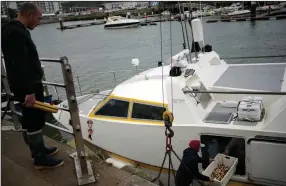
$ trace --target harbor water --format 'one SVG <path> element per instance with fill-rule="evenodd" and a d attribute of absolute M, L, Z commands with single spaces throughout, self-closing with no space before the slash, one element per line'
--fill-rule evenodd
<path fill-rule="evenodd" d="M 125 29 L 104 29 L 104 25 L 99 25 L 62 31 L 58 30 L 59 24 L 51 24 L 41 25 L 31 32 L 32 38 L 36 44 L 40 57 L 49 57 L 53 58 L 63 56 L 67 56 L 72 66 L 74 76 L 83 74 L 86 75 L 97 72 L 125 69 L 134 69 L 130 62 L 134 58 L 138 58 L 140 62 L 138 68 L 157 67 L 157 62 L 161 60 L 160 23 L 156 25 Z M 285 54 L 286 48 L 286 20 L 257 21 L 253 22 L 248 21 L 244 22 L 208 23 L 204 20 L 203 29 L 205 39 L 203 43 L 212 45 L 213 50 L 223 57 L 244 56 L 274 55 Z M 177 20 L 172 22 L 162 22 L 163 51 L 163 60 L 166 60 L 183 49 L 182 45 L 183 41 L 181 26 Z M 58 65 L 52 64 L 44 64 L 47 78 L 49 81 L 62 79 L 61 74 L 61 70 Z M 229 63 L 283 62 L 283 58 L 276 58 L 274 59 L 259 59 L 225 60 Z M 89 76 L 88 78 L 80 79 L 80 83 L 85 85 L 85 91 L 89 91 L 97 81 L 98 76 Z M 189 39 L 191 43 L 191 36 L 190 27 L 187 26 Z M 71 23 L 63 23 L 71 25 Z"/>

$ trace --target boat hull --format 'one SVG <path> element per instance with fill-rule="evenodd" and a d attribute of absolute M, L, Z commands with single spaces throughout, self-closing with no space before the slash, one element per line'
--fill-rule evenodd
<path fill-rule="evenodd" d="M 111 29 L 125 28 L 129 28 L 138 27 L 140 24 L 140 22 L 137 22 L 133 23 L 122 23 L 110 24 L 106 24 L 104 27 L 104 28 Z"/>
<path fill-rule="evenodd" d="M 81 116 L 81 122 L 83 138 L 92 144 L 114 154 L 118 155 L 134 162 L 141 163 L 157 169 L 158 170 L 162 163 L 165 152 L 165 145 L 166 141 L 164 124 L 150 124 L 128 123 L 114 120 L 113 121 L 102 119 L 98 119 Z M 188 147 L 189 140 L 196 139 L 201 140 L 202 135 L 227 136 L 239 136 L 245 139 L 246 143 L 250 139 L 258 135 L 281 137 L 285 137 L 285 134 L 279 134 L 275 132 L 245 130 L 236 129 L 238 130 L 223 128 L 219 129 L 216 127 L 202 127 L 199 125 L 191 124 L 176 126 L 175 124 L 172 128 L 175 134 L 172 140 L 173 149 L 181 159 L 184 150 Z M 70 113 L 59 113 L 54 116 L 58 120 L 57 115 L 61 115 L 61 119 L 58 121 L 71 130 L 72 130 L 71 126 L 67 124 L 69 119 L 63 119 Z M 234 180 L 245 182 L 251 181 L 245 176 L 233 176 Z M 173 162 L 174 168 L 176 171 L 180 163 L 178 159 L 173 156 Z M 246 144 L 246 159 L 250 159 L 248 150 L 249 148 Z M 93 123 L 91 127 L 93 132 L 90 136 L 89 130 L 91 121 Z M 246 164 L 246 169 L 250 169 L 251 164 Z M 164 168 L 168 168 L 168 163 L 165 163 Z"/>

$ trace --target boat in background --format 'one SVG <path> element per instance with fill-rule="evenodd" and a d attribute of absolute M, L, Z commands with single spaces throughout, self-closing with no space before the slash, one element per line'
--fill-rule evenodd
<path fill-rule="evenodd" d="M 108 18 L 104 26 L 104 28 L 125 28 L 138 27 L 140 24 L 141 23 L 140 20 L 136 19 L 129 19 L 119 16 L 111 16 L 113 17 L 108 17 Z"/>
<path fill-rule="evenodd" d="M 251 13 L 251 11 L 249 10 L 237 10 L 233 12 L 227 14 L 227 16 L 235 17 L 236 16 L 244 16 L 252 14 Z"/>

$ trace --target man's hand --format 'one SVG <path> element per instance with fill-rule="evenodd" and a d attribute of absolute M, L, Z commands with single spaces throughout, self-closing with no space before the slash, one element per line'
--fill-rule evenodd
<path fill-rule="evenodd" d="M 209 161 L 210 163 L 215 160 L 212 158 L 210 158 Z"/>
<path fill-rule="evenodd" d="M 26 95 L 24 105 L 27 107 L 33 107 L 35 103 L 36 99 L 34 94 L 29 94 L 31 95 Z"/>
<path fill-rule="evenodd" d="M 210 182 L 213 182 L 215 180 L 211 177 L 209 177 Z"/>

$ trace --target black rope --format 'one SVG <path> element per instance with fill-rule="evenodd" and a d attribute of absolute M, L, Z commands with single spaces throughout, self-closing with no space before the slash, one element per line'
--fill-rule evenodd
<path fill-rule="evenodd" d="M 175 173 L 176 175 L 174 168 L 171 157 L 171 153 L 170 152 L 169 159 L 170 163 L 173 175 L 174 181 L 175 179 Z"/>
<path fill-rule="evenodd" d="M 187 18 L 187 16 L 185 16 L 184 25 L 185 23 L 185 29 L 187 40 L 188 48 L 190 52 L 191 50 L 190 43 L 188 35 L 188 31 L 186 22 Z M 189 63 L 192 63 L 191 55 L 189 55 Z"/>
<path fill-rule="evenodd" d="M 191 52 L 189 37 L 188 38 L 188 33 L 186 21 L 189 19 L 187 17 L 184 13 L 183 11 L 184 19 L 185 29 L 187 40 L 188 48 Z M 189 11 L 189 16 L 190 14 L 190 9 Z"/>
<path fill-rule="evenodd" d="M 194 47 L 195 52 L 195 56 L 197 59 L 197 52 L 195 43 L 194 39 L 193 30 L 191 22 L 192 20 L 192 16 L 191 3 L 189 3 L 189 15 L 190 19 L 188 19 L 189 24 L 191 29 L 192 41 L 192 47 Z"/>
<path fill-rule="evenodd" d="M 160 49 L 161 61 L 162 65 L 161 63 L 162 67 L 161 65 L 162 69 L 161 67 L 162 73 L 162 88 L 163 104 L 163 108 L 165 107 L 164 100 L 164 82 L 163 77 L 164 79 L 163 70 L 163 45 L 162 30 L 162 14 L 160 14 L 160 46 L 161 44 Z"/>
<path fill-rule="evenodd" d="M 190 45 L 190 43 L 188 35 L 188 31 L 186 21 L 187 18 L 185 18 L 184 22 L 185 26 L 185 30 L 187 39 L 187 42 L 189 50 L 191 50 Z M 186 17 L 186 16 L 185 15 L 185 17 Z"/>
<path fill-rule="evenodd" d="M 170 179 L 171 173 L 171 160 L 172 162 L 171 158 L 171 154 L 172 153 L 168 152 L 169 160 L 168 174 L 168 186 L 170 186 L 170 181 L 171 183 Z"/>
<path fill-rule="evenodd" d="M 186 49 L 186 43 L 185 34 L 183 26 L 181 14 L 182 14 L 181 11 L 181 5 L 179 1 L 178 3 L 180 18 L 181 27 L 183 36 L 183 49 Z"/>
<path fill-rule="evenodd" d="M 171 18 L 172 14 L 171 12 L 171 8 L 169 8 L 170 10 L 170 53 L 171 57 L 170 55 L 171 61 L 171 68 L 173 67 L 172 52 L 173 54 L 172 41 L 172 22 Z M 173 107 L 174 109 L 173 100 L 173 88 L 172 75 L 171 77 L 171 90 L 172 104 L 172 114 L 173 112 Z"/>

